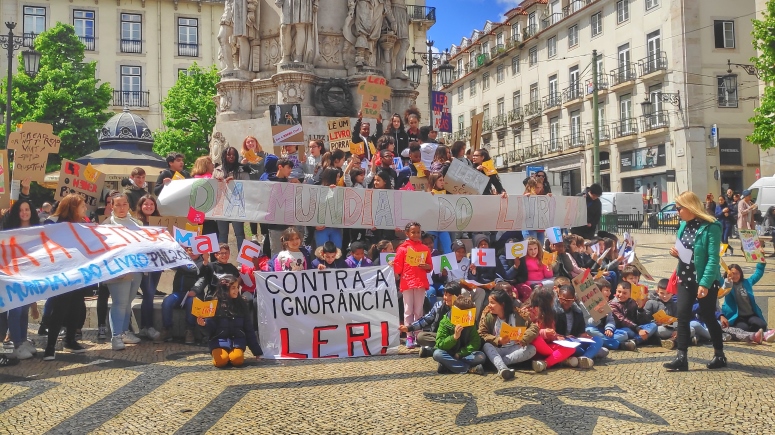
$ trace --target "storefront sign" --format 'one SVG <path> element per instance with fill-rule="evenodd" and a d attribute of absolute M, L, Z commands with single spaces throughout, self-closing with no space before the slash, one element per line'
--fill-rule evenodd
<path fill-rule="evenodd" d="M 623 152 L 620 158 L 620 171 L 623 172 L 654 168 L 666 165 L 665 144 Z"/>
<path fill-rule="evenodd" d="M 742 165 L 741 150 L 741 139 L 719 139 L 720 161 L 722 165 Z"/>

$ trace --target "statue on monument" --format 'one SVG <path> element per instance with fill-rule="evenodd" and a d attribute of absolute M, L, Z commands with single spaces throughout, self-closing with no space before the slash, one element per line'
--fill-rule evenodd
<path fill-rule="evenodd" d="M 221 18 L 218 39 L 220 47 L 218 56 L 223 68 L 221 72 L 231 71 L 235 69 L 234 52 L 236 47 L 237 57 L 237 69 L 247 71 L 252 70 L 251 59 L 251 40 L 259 37 L 257 23 L 258 0 L 226 0 L 223 14 Z"/>
<path fill-rule="evenodd" d="M 409 27 L 410 21 L 405 0 L 392 0 L 392 24 L 395 35 L 399 42 L 399 46 L 393 48 L 392 59 L 392 65 L 394 69 L 391 77 L 401 79 L 409 78 L 401 71 L 405 62 L 407 53 L 409 46 Z"/>
<path fill-rule="evenodd" d="M 318 54 L 317 12 L 319 0 L 275 0 L 275 4 L 281 9 L 280 44 L 282 52 L 281 64 L 297 63 L 314 64 Z"/>
<path fill-rule="evenodd" d="M 343 30 L 345 39 L 355 47 L 355 64 L 360 67 L 367 66 L 376 67 L 376 45 L 379 39 L 385 17 L 388 13 L 390 0 L 348 0 L 348 13 Z"/>

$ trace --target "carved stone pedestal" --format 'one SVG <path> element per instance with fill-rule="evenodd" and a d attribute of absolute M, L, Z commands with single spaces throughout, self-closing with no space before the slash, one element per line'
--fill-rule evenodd
<path fill-rule="evenodd" d="M 302 116 L 312 116 L 317 115 L 317 111 L 314 105 L 315 85 L 319 78 L 314 74 L 309 72 L 296 70 L 287 70 L 274 75 L 271 80 L 277 88 L 277 104 L 301 104 Z"/>

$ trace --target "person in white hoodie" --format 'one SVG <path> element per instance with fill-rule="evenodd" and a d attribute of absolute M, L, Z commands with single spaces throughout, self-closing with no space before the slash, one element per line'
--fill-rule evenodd
<path fill-rule="evenodd" d="M 433 128 L 430 126 L 424 126 L 420 128 L 420 138 L 422 142 L 420 147 L 422 158 L 422 162 L 427 169 L 432 165 L 438 144 L 433 141 L 429 137 L 433 131 Z"/>

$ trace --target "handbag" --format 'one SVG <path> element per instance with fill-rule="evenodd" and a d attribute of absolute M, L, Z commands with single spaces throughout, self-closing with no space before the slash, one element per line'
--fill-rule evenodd
<path fill-rule="evenodd" d="M 678 286 L 678 281 L 677 272 L 674 270 L 671 276 L 670 276 L 666 290 L 669 293 L 675 295 L 677 294 Z"/>

